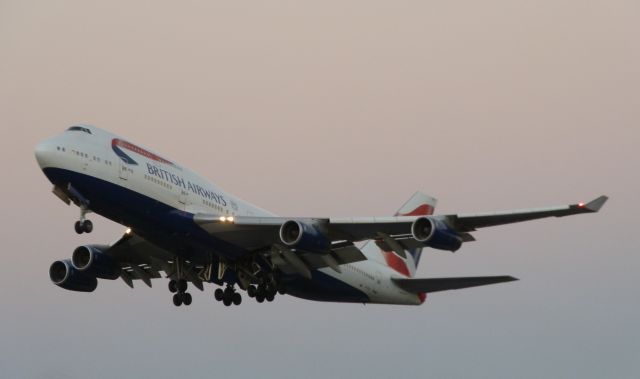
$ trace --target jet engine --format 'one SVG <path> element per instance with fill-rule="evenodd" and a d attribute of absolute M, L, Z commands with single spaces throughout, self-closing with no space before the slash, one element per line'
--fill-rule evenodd
<path fill-rule="evenodd" d="M 71 261 L 75 269 L 85 274 L 99 278 L 113 280 L 119 278 L 121 270 L 120 265 L 107 255 L 102 252 L 109 247 L 97 245 L 88 245 L 86 246 L 80 246 L 74 250 Z"/>
<path fill-rule="evenodd" d="M 60 260 L 54 262 L 50 267 L 49 271 L 50 279 L 58 286 L 68 290 L 84 292 L 91 292 L 95 290 L 97 286 L 97 277 L 84 273 L 78 270 L 71 264 L 70 260 Z"/>
<path fill-rule="evenodd" d="M 455 251 L 461 247 L 462 243 L 461 237 L 453 230 L 442 221 L 437 219 L 425 217 L 420 217 L 414 221 L 411 227 L 411 231 L 413 238 L 429 247 L 442 250 Z"/>
<path fill-rule="evenodd" d="M 279 234 L 282 242 L 289 247 L 307 252 L 323 254 L 329 252 L 331 246 L 331 242 L 316 226 L 296 220 L 289 220 L 282 224 Z"/>

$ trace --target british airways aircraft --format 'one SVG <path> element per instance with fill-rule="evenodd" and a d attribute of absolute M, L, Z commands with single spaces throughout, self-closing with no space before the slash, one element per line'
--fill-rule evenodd
<path fill-rule="evenodd" d="M 240 289 L 259 302 L 273 301 L 276 294 L 288 294 L 310 300 L 338 302 L 420 305 L 428 293 L 518 280 L 510 276 L 439 278 L 414 278 L 423 247 L 454 252 L 466 242 L 475 241 L 470 233 L 479 228 L 543 218 L 597 212 L 608 199 L 604 195 L 590 202 L 554 207 L 465 215 L 433 215 L 437 200 L 417 191 L 393 216 L 333 218 L 280 217 L 236 197 L 169 159 L 99 128 L 76 124 L 62 133 L 37 145 L 35 152 L 37 162 L 53 186 L 53 193 L 65 203 L 78 205 L 80 213 L 74 229 L 78 233 L 90 233 L 94 227 L 85 215 L 94 212 L 127 227 L 122 237 L 112 245 L 89 245 L 76 248 L 69 259 L 59 260 L 50 265 L 49 275 L 54 284 L 67 290 L 91 292 L 97 288 L 98 279 L 114 280 L 120 278 L 131 288 L 137 279 L 149 286 L 164 273 L 176 306 L 192 304 L 192 296 L 187 290 L 190 284 L 202 291 L 207 282 L 220 286 L 214 291 L 215 299 L 228 306 L 241 304 Z"/>

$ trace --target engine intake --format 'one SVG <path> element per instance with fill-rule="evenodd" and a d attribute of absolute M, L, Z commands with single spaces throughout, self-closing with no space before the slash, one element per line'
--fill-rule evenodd
<path fill-rule="evenodd" d="M 323 254 L 328 252 L 331 246 L 331 242 L 316 226 L 296 220 L 289 220 L 282 224 L 279 234 L 281 241 L 286 245 L 293 248 L 307 252 Z"/>
<path fill-rule="evenodd" d="M 81 272 L 74 267 L 69 260 L 60 260 L 54 262 L 50 267 L 49 272 L 50 278 L 54 284 L 62 288 L 69 290 L 83 292 L 93 292 L 97 287 L 97 277 Z"/>
<path fill-rule="evenodd" d="M 75 269 L 88 275 L 103 279 L 115 280 L 120 277 L 121 266 L 110 257 L 103 253 L 108 247 L 96 245 L 89 245 L 87 246 L 80 246 L 74 250 L 71 261 Z"/>
<path fill-rule="evenodd" d="M 420 217 L 413 222 L 411 229 L 411 231 L 413 238 L 429 247 L 442 250 L 455 251 L 461 247 L 462 243 L 461 237 L 453 230 L 443 222 L 437 219 L 426 217 Z"/>

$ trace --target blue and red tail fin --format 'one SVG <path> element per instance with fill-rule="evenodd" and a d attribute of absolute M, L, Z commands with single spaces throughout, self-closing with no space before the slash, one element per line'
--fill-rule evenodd
<path fill-rule="evenodd" d="M 362 248 L 363 253 L 370 259 L 379 261 L 381 256 L 383 262 L 399 273 L 407 277 L 414 277 L 421 256 L 422 248 L 417 248 L 406 250 L 405 258 L 399 255 L 390 249 L 381 241 L 368 241 Z M 405 202 L 395 214 L 397 216 L 424 216 L 433 214 L 437 201 L 436 199 L 417 191 L 409 200 Z"/>

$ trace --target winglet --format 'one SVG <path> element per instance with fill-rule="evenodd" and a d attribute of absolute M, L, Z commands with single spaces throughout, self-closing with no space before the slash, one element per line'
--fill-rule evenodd
<path fill-rule="evenodd" d="M 608 197 L 603 195 L 593 200 L 585 205 L 584 206 L 586 209 L 592 212 L 598 212 L 608 199 Z"/>

